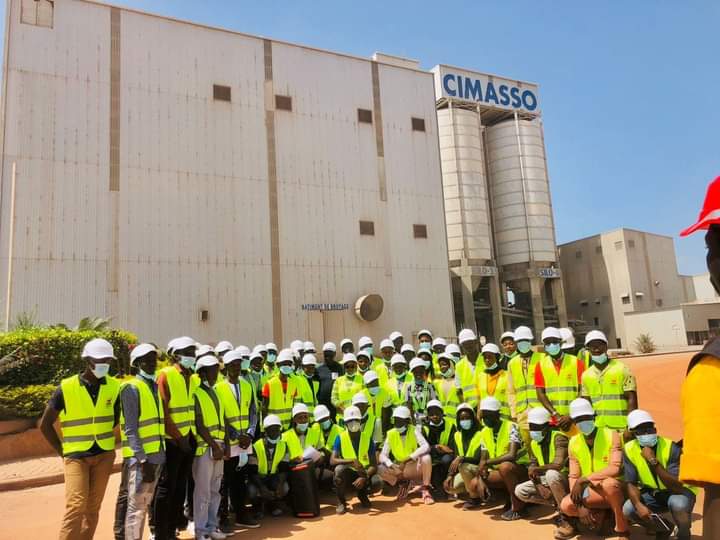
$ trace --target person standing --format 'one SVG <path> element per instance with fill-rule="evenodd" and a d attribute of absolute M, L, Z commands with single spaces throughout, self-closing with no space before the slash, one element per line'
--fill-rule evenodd
<path fill-rule="evenodd" d="M 306 405 L 311 412 L 319 403 L 318 398 L 320 383 L 316 373 L 317 367 L 317 360 L 314 354 L 306 353 L 303 357 L 301 363 L 303 371 L 295 376 L 295 380 L 298 394 L 298 400 Z"/>
<path fill-rule="evenodd" d="M 429 361 L 416 358 L 410 362 L 410 371 L 413 377 L 412 382 L 405 384 L 403 391 L 403 403 L 411 412 L 416 425 L 421 426 L 424 422 L 427 411 L 427 404 L 432 400 L 437 399 L 435 388 L 427 379 L 427 366 Z"/>
<path fill-rule="evenodd" d="M 513 332 L 518 354 L 508 362 L 508 398 L 512 415 L 516 420 L 525 447 L 529 447 L 531 440 L 529 436 L 528 409 L 541 406 L 538 400 L 534 382 L 536 366 L 542 358 L 542 353 L 533 351 L 532 344 L 534 337 L 532 331 L 526 326 L 520 326 Z"/>
<path fill-rule="evenodd" d="M 506 331 L 501 336 L 500 343 L 502 350 L 502 355 L 499 364 L 501 369 L 507 370 L 509 362 L 511 359 L 518 355 L 517 347 L 515 341 L 515 337 L 513 331 Z"/>
<path fill-rule="evenodd" d="M 363 383 L 363 379 L 358 373 L 358 362 L 356 356 L 352 353 L 346 353 L 343 355 L 342 366 L 344 370 L 344 374 L 335 380 L 331 394 L 331 401 L 336 411 L 336 418 L 339 423 L 342 419 L 345 408 L 351 405 L 352 397 L 358 392 L 362 390 Z"/>
<path fill-rule="evenodd" d="M 432 383 L 436 392 L 437 398 L 442 404 L 445 413 L 445 417 L 448 422 L 455 423 L 457 407 L 462 401 L 462 392 L 455 384 L 455 358 L 450 354 L 446 352 L 439 355 L 438 360 L 438 375 Z"/>
<path fill-rule="evenodd" d="M 297 383 L 294 374 L 294 358 L 292 350 L 288 349 L 283 349 L 278 356 L 277 362 L 279 373 L 268 380 L 262 389 L 263 405 L 263 416 L 272 415 L 277 416 L 281 420 L 283 429 L 287 429 L 290 425 L 292 408 L 298 397 Z"/>
<path fill-rule="evenodd" d="M 326 406 L 331 413 L 332 417 L 335 418 L 336 412 L 331 399 L 332 391 L 335 380 L 343 374 L 342 366 L 336 360 L 336 345 L 331 342 L 326 342 L 323 346 L 323 359 L 317 367 L 317 377 L 319 381 L 318 397 L 318 403 Z"/>
<path fill-rule="evenodd" d="M 46 407 L 40 422 L 41 433 L 58 455 L 63 458 L 65 479 L 65 512 L 59 534 L 60 540 L 89 540 L 93 538 L 98 522 L 99 511 L 114 461 L 115 436 L 113 430 L 119 419 L 119 382 L 108 375 L 110 364 L 115 358 L 112 345 L 106 340 L 97 338 L 86 342 L 80 357 L 87 364 L 82 374 L 69 377 L 63 380 L 54 392 Z M 60 417 L 60 438 L 55 430 L 54 423 Z"/>
<path fill-rule="evenodd" d="M 392 341 L 395 352 L 399 352 L 404 344 L 404 337 L 402 333 L 398 331 L 393 331 L 388 338 Z"/>
<path fill-rule="evenodd" d="M 464 401 L 474 407 L 477 407 L 478 401 L 476 381 L 476 367 L 481 356 L 479 344 L 477 337 L 473 331 L 468 329 L 462 329 L 458 336 L 458 341 L 462 350 L 464 355 L 455 367 L 456 386 L 461 390 Z"/>
<path fill-rule="evenodd" d="M 477 384 L 477 397 L 481 400 L 487 397 L 495 397 L 501 404 L 501 408 L 500 412 L 502 420 L 511 420 L 511 414 L 508 400 L 507 385 L 507 371 L 503 370 L 500 365 L 501 355 L 499 348 L 494 343 L 488 343 L 483 346 L 481 352 L 483 359 L 483 371 L 478 371 L 476 378 Z"/>

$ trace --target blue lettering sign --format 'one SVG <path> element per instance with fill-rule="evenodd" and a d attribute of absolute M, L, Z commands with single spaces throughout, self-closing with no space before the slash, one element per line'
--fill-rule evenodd
<path fill-rule="evenodd" d="M 537 100 L 534 94 L 529 90 L 525 90 L 522 94 L 522 101 L 525 108 L 529 111 L 533 111 L 537 106 Z"/>
<path fill-rule="evenodd" d="M 532 90 L 508 84 L 500 84 L 496 87 L 492 81 L 483 82 L 483 79 L 469 77 L 445 72 L 442 76 L 442 87 L 446 96 L 515 109 L 524 109 L 530 112 L 535 111 L 538 107 L 538 98 Z"/>
<path fill-rule="evenodd" d="M 464 83 L 465 89 L 465 93 L 464 95 L 465 99 L 472 99 L 476 101 L 482 101 L 482 91 L 481 84 L 480 80 L 473 80 L 466 77 Z"/>
<path fill-rule="evenodd" d="M 514 108 L 519 108 L 521 105 L 521 99 L 519 93 L 519 89 L 516 87 L 512 87 L 510 91 L 511 99 L 512 97 L 511 106 Z"/>
<path fill-rule="evenodd" d="M 456 90 L 452 89 L 450 86 L 450 81 L 454 80 L 455 76 L 451 74 L 446 74 L 443 78 L 443 85 L 445 92 L 450 96 L 454 98 L 457 94 Z"/>
<path fill-rule="evenodd" d="M 507 106 L 508 106 L 510 102 L 510 98 L 508 93 L 508 89 L 507 85 L 500 85 L 499 88 L 500 101 L 500 105 Z"/>
<path fill-rule="evenodd" d="M 498 100 L 493 83 L 490 81 L 487 85 L 485 98 L 485 102 L 489 103 L 489 102 L 493 101 L 496 105 L 498 104 Z"/>

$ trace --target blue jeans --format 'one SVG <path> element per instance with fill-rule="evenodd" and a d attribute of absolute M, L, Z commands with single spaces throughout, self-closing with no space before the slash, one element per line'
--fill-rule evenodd
<path fill-rule="evenodd" d="M 210 448 L 207 448 L 203 454 L 195 458 L 192 469 L 195 485 L 193 497 L 194 517 L 196 538 L 201 538 L 204 534 L 208 535 L 216 530 L 218 526 L 218 512 L 221 498 L 220 493 L 220 486 L 223 475 L 223 460 L 213 460 Z"/>
<path fill-rule="evenodd" d="M 695 495 L 687 489 L 684 494 L 674 494 L 668 490 L 663 491 L 647 491 L 641 492 L 641 499 L 644 505 L 648 507 L 653 513 L 661 514 L 665 512 L 670 512 L 674 521 L 678 528 L 678 539 L 690 539 L 691 518 L 692 510 L 695 503 Z M 636 522 L 641 523 L 633 504 L 630 500 L 627 500 L 623 507 L 623 512 L 628 519 Z"/>

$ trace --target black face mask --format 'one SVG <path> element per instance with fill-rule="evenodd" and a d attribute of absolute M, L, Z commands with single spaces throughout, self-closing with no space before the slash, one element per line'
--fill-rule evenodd
<path fill-rule="evenodd" d="M 483 416 L 482 421 L 485 426 L 495 429 L 500 423 L 500 418 L 496 416 L 486 417 L 488 416 Z"/>

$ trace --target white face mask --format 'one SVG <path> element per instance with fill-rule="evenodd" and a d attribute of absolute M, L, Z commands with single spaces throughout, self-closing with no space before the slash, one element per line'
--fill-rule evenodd
<path fill-rule="evenodd" d="M 156 380 L 156 376 L 155 373 L 149 374 L 143 370 L 141 369 L 139 369 L 139 373 L 143 378 L 154 381 Z"/>
<path fill-rule="evenodd" d="M 104 377 L 108 374 L 110 367 L 110 363 L 96 363 L 91 371 L 96 378 L 100 379 Z"/>

